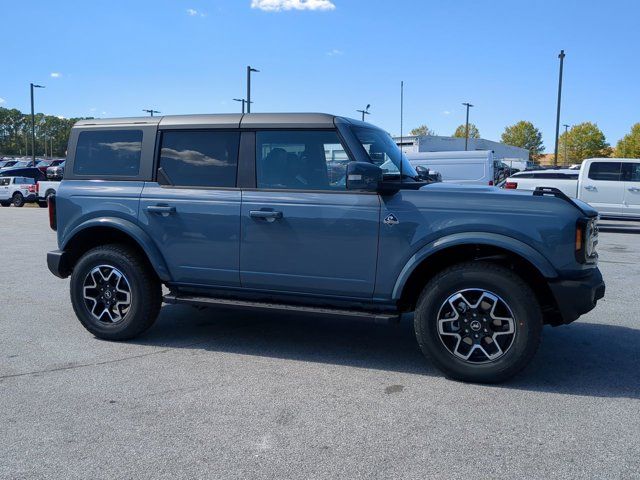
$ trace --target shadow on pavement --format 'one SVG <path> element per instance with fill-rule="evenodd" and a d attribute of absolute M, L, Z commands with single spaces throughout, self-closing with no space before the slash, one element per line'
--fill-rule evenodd
<path fill-rule="evenodd" d="M 400 325 L 379 325 L 369 322 L 302 315 L 247 312 L 208 309 L 200 310 L 187 306 L 165 305 L 156 324 L 148 333 L 132 343 L 179 348 L 200 348 L 206 350 L 349 366 L 435 376 L 441 375 L 422 355 L 415 340 L 411 317 L 403 319 Z M 587 396 L 640 398 L 640 330 L 619 326 L 578 322 L 557 328 L 545 327 L 542 343 L 531 365 L 512 381 L 497 386 L 503 388 Z"/>

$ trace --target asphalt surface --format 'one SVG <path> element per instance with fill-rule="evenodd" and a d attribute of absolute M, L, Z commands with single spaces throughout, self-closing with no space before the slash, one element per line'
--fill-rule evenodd
<path fill-rule="evenodd" d="M 515 380 L 499 386 L 470 385 L 447 380 L 420 355 L 408 320 L 397 326 L 309 317 L 204 311 L 185 306 L 165 306 L 156 325 L 136 342 L 112 343 L 96 339 L 83 329 L 73 314 L 68 295 L 68 280 L 57 279 L 46 270 L 45 253 L 55 247 L 55 234 L 48 229 L 46 210 L 1 208 L 0 219 L 0 479 L 29 478 L 203 478 L 236 479 L 331 478 L 640 478 L 640 315 L 638 279 L 640 275 L 640 234 L 600 233 L 601 268 L 607 283 L 607 296 L 596 309 L 572 325 L 545 329 L 543 341 L 533 364 Z"/>

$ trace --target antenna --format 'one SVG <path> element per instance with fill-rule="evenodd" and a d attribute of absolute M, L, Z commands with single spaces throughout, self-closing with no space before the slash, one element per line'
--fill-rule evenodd
<path fill-rule="evenodd" d="M 404 182 L 403 181 L 403 158 L 402 154 L 403 136 L 403 95 L 404 83 L 405 82 L 401 81 L 400 104 L 400 150 L 401 154 L 400 159 L 400 169 L 399 167 L 400 175 L 400 183 Z"/>

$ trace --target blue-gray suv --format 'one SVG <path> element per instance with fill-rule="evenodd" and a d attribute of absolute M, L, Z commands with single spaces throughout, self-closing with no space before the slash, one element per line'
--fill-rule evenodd
<path fill-rule="evenodd" d="M 326 114 L 219 114 L 79 121 L 72 129 L 64 180 L 49 203 L 50 221 L 57 234 L 59 250 L 48 253 L 48 267 L 57 277 L 70 277 L 71 303 L 82 325 L 97 337 L 116 341 L 135 337 L 151 327 L 163 302 L 371 318 L 384 321 L 395 320 L 412 311 L 419 348 L 449 377 L 466 381 L 495 382 L 509 378 L 527 365 L 537 349 L 543 324 L 564 325 L 593 309 L 606 290 L 597 263 L 597 212 L 585 203 L 570 199 L 557 190 L 505 191 L 491 187 L 433 183 L 413 169 L 386 132 L 368 123 Z"/>

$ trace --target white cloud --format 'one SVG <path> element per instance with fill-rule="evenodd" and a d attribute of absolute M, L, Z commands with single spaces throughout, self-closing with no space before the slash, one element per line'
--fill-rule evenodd
<path fill-rule="evenodd" d="M 186 10 L 186 13 L 190 16 L 196 16 L 205 17 L 206 15 L 206 13 L 204 13 L 192 8 L 190 8 Z"/>
<path fill-rule="evenodd" d="M 450 111 L 446 110 L 441 113 L 444 115 L 450 115 L 451 113 Z"/>
<path fill-rule="evenodd" d="M 62 74 L 59 72 L 54 72 L 50 73 L 50 75 L 52 78 L 58 78 L 62 77 Z"/>
<path fill-rule="evenodd" d="M 5 99 L 0 97 L 0 104 L 3 104 L 7 101 Z"/>
<path fill-rule="evenodd" d="M 335 5 L 329 0 L 252 0 L 251 4 L 251 8 L 258 9 L 265 11 L 271 11 L 275 12 L 285 10 L 321 10 L 326 11 L 336 9 Z"/>
<path fill-rule="evenodd" d="M 336 56 L 343 55 L 344 53 L 344 52 L 338 49 L 333 49 L 325 53 L 329 56 Z"/>

